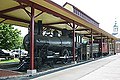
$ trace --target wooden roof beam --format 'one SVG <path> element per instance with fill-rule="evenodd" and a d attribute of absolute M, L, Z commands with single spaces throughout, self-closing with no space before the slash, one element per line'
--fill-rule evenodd
<path fill-rule="evenodd" d="M 88 31 L 90 29 L 77 29 L 74 31 Z"/>
<path fill-rule="evenodd" d="M 8 19 L 3 19 L 5 20 L 0 21 L 0 23 L 2 23 Z"/>
<path fill-rule="evenodd" d="M 27 5 L 21 5 L 17 6 L 3 10 L 0 11 L 0 13 L 5 13 L 13 11 L 18 9 L 27 7 Z"/>
<path fill-rule="evenodd" d="M 93 34 L 93 37 L 95 40 L 99 40 L 99 38 L 94 36 Z M 91 38 L 91 36 L 85 35 L 84 36 L 84 37 Z"/>
<path fill-rule="evenodd" d="M 101 37 L 100 35 L 95 36 L 94 34 L 95 37 Z M 107 36 L 102 36 L 102 37 L 106 37 Z"/>
<path fill-rule="evenodd" d="M 0 14 L 0 18 L 3 18 L 9 20 L 17 21 L 27 23 L 28 23 L 29 25 L 30 21 L 25 20 L 13 17 L 2 14 Z"/>
<path fill-rule="evenodd" d="M 99 33 L 93 33 L 93 35 L 99 35 Z M 85 35 L 92 35 L 90 34 L 82 34 Z"/>
<path fill-rule="evenodd" d="M 54 23 L 49 23 L 43 24 L 44 26 L 48 25 L 52 25 L 61 24 L 67 24 L 67 22 L 56 22 Z"/>
<path fill-rule="evenodd" d="M 27 4 L 29 6 L 35 7 L 34 8 L 44 12 L 46 12 L 50 14 L 52 14 L 57 17 L 59 17 L 67 21 L 72 22 L 74 21 L 70 19 L 69 18 L 58 13 L 51 10 L 40 5 L 33 2 L 29 0 L 14 0 L 18 2 Z"/>
<path fill-rule="evenodd" d="M 42 25 L 46 28 L 56 29 L 61 31 L 62 29 L 52 26 L 44 25 Z"/>

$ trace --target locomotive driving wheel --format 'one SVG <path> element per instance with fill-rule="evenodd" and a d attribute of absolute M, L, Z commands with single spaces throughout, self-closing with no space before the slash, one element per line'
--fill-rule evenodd
<path fill-rule="evenodd" d="M 62 55 L 64 58 L 62 61 L 62 63 L 66 64 L 70 62 L 70 55 L 69 50 L 65 48 L 65 49 L 62 50 Z"/>

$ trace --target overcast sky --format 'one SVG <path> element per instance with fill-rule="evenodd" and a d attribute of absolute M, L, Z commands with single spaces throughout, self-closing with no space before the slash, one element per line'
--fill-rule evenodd
<path fill-rule="evenodd" d="M 81 10 L 94 19 L 98 22 L 100 23 L 100 28 L 101 28 L 110 33 L 112 33 L 113 29 L 113 26 L 115 22 L 115 17 L 116 19 L 119 27 L 120 23 L 119 24 L 120 20 L 120 8 L 119 10 L 120 6 L 120 1 L 118 0 L 51 0 L 54 2 L 62 6 L 65 2 L 68 2 L 72 4 Z M 120 29 L 119 30 L 120 32 Z"/>
<path fill-rule="evenodd" d="M 118 0 L 51 0 L 54 2 L 62 6 L 67 2 L 71 3 L 72 4 L 84 12 L 95 20 L 100 23 L 100 28 L 101 28 L 106 31 L 110 33 L 114 32 L 113 31 L 113 26 L 115 22 L 115 17 L 116 19 L 118 24 L 116 25 L 120 26 L 120 8 L 119 10 L 120 6 L 120 1 Z M 21 28 L 22 30 L 22 35 L 23 37 L 26 33 L 27 35 L 27 31 L 23 31 L 23 28 Z M 120 27 L 119 29 L 118 33 L 120 31 Z"/>

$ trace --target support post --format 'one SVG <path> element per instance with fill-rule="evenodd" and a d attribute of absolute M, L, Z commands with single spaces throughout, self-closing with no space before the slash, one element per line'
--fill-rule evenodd
<path fill-rule="evenodd" d="M 93 30 L 91 28 L 91 44 L 90 49 L 91 53 L 91 57 L 93 60 Z"/>
<path fill-rule="evenodd" d="M 31 7 L 31 16 L 30 29 L 30 70 L 33 70 L 34 68 L 34 9 L 35 8 Z"/>
<path fill-rule="evenodd" d="M 116 41 L 114 40 L 114 54 L 116 54 L 116 48 L 115 47 L 116 47 L 115 43 L 116 45 Z"/>
<path fill-rule="evenodd" d="M 114 54 L 114 50 L 113 45 L 114 47 L 113 39 L 111 37 L 111 54 L 113 55 Z"/>
<path fill-rule="evenodd" d="M 73 21 L 73 43 L 72 50 L 73 52 L 72 51 L 73 55 L 73 61 L 75 64 L 75 23 Z"/>
<path fill-rule="evenodd" d="M 34 71 L 34 9 L 35 8 L 31 7 L 31 15 L 30 28 L 30 70 L 27 70 L 27 72 L 28 74 L 32 75 L 37 72 L 36 71 L 35 69 Z"/>
<path fill-rule="evenodd" d="M 80 56 L 81 62 L 83 60 L 82 53 L 82 47 L 83 49 L 82 44 L 82 35 L 80 35 Z"/>
<path fill-rule="evenodd" d="M 101 42 L 100 43 L 101 47 L 100 45 L 101 50 L 100 48 L 101 56 L 103 56 L 102 49 L 103 44 L 102 46 L 103 41 L 102 32 L 101 34 Z"/>
<path fill-rule="evenodd" d="M 107 35 L 107 51 L 109 55 L 109 39 Z"/>

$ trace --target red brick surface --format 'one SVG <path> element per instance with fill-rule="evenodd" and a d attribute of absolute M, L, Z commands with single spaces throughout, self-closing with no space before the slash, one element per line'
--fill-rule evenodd
<path fill-rule="evenodd" d="M 5 77 L 10 76 L 21 75 L 21 73 L 14 71 L 4 70 L 0 70 L 0 77 Z"/>

